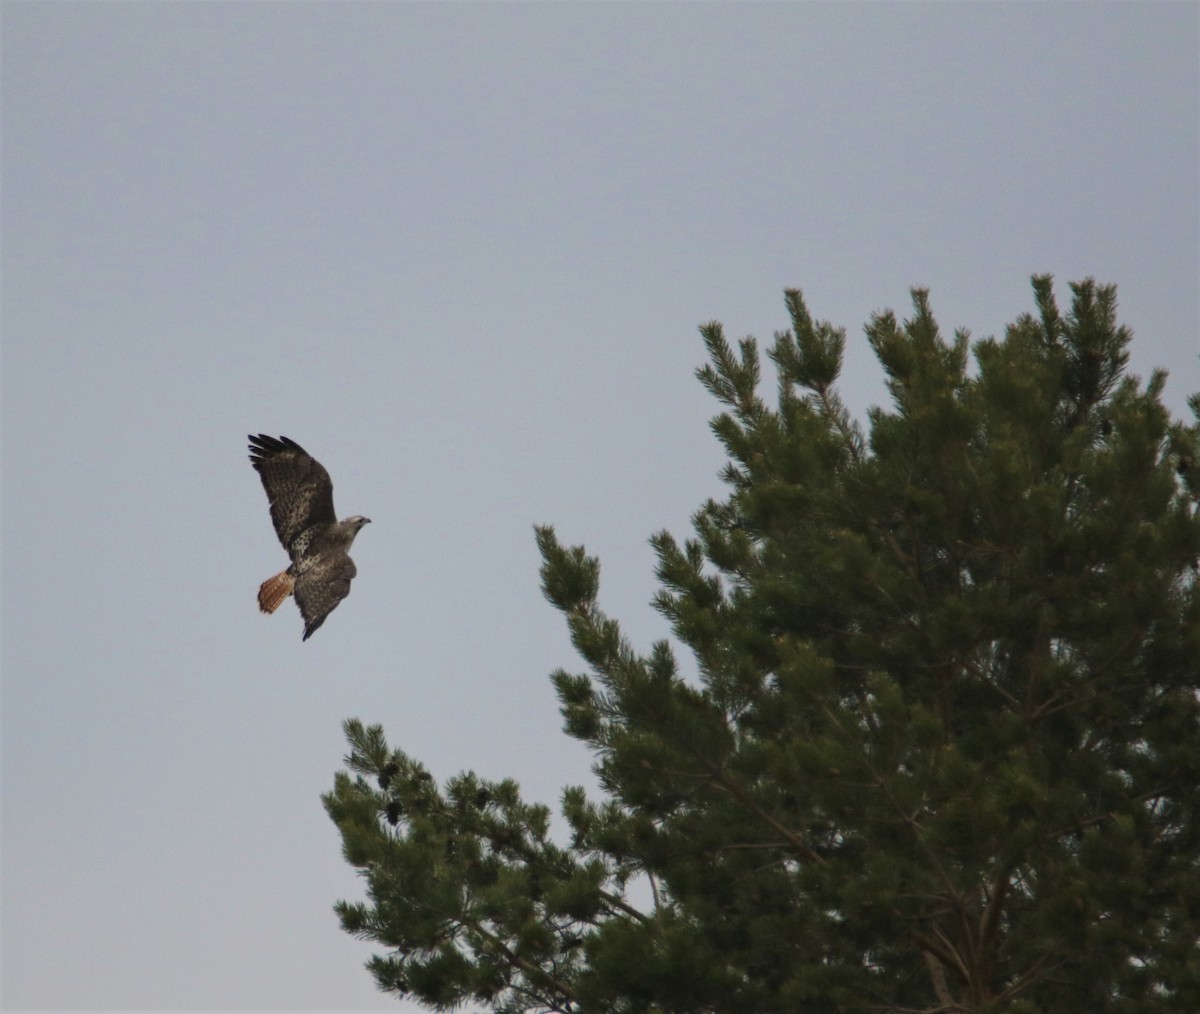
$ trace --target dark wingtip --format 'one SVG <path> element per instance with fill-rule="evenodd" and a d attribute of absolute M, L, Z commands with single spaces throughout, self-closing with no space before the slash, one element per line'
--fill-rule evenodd
<path fill-rule="evenodd" d="M 251 461 L 256 463 L 279 448 L 275 439 L 261 433 L 257 435 L 252 434 L 248 435 L 250 455 Z"/>
<path fill-rule="evenodd" d="M 308 454 L 301 446 L 291 439 L 284 436 L 277 438 L 261 433 L 257 435 L 252 434 L 248 435 L 250 454 L 250 459 L 256 466 L 259 462 L 280 452 L 293 451 L 302 454 Z"/>

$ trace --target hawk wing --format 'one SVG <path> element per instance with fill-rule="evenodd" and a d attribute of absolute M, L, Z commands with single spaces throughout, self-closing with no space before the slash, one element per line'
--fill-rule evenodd
<path fill-rule="evenodd" d="M 302 640 L 306 640 L 320 627 L 327 617 L 349 593 L 351 580 L 356 574 L 356 566 L 346 552 L 325 550 L 315 555 L 295 580 L 294 595 L 305 623 L 305 628 Z"/>
<path fill-rule="evenodd" d="M 316 524 L 334 524 L 337 519 L 334 511 L 331 479 L 324 467 L 293 441 L 285 437 L 277 439 L 261 434 L 250 436 L 250 460 L 260 476 L 269 501 L 272 520 L 278 536 L 285 549 L 292 553 L 292 543 L 300 533 Z"/>

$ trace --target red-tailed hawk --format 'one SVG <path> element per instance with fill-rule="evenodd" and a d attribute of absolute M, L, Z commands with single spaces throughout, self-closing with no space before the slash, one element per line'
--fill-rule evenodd
<path fill-rule="evenodd" d="M 261 584 L 258 594 L 259 607 L 263 613 L 271 613 L 293 593 L 305 623 L 303 641 L 312 635 L 348 593 L 357 568 L 347 553 L 358 532 L 371 519 L 357 515 L 338 521 L 334 511 L 331 479 L 326 469 L 295 442 L 285 437 L 277 439 L 262 434 L 249 436 L 251 462 L 259 474 L 268 497 L 272 521 L 281 542 L 292 560 L 290 567 Z"/>

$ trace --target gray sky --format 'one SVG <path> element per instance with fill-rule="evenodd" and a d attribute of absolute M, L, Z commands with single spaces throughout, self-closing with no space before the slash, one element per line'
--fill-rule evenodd
<path fill-rule="evenodd" d="M 813 313 L 849 329 L 844 395 L 858 415 L 885 394 L 861 330 L 872 310 L 908 311 L 908 287 L 928 285 L 941 325 L 991 335 L 1032 306 L 1029 275 L 1054 272 L 1063 305 L 1072 279 L 1117 282 L 1137 373 L 1169 367 L 1168 401 L 1177 415 L 1200 384 L 1198 353 L 1198 8 L 1196 4 L 675 5 L 3 3 L 3 1002 L 4 1008 L 403 1008 L 377 992 L 361 965 L 372 949 L 339 931 L 331 903 L 362 895 L 318 800 L 342 762 L 341 720 L 361 716 L 444 778 L 462 769 L 519 780 L 528 798 L 555 804 L 563 784 L 590 783 L 588 753 L 563 735 L 547 673 L 579 668 L 560 618 L 540 596 L 532 524 L 549 522 L 603 560 L 602 602 L 640 648 L 668 631 L 651 608 L 654 530 L 687 534 L 689 514 L 720 489 L 721 454 L 706 425 L 716 408 L 691 375 L 704 356 L 695 326 L 716 317 L 733 337 L 786 327 L 782 289 L 802 287 Z M 257 584 L 285 565 L 244 440 L 258 431 L 296 438 L 332 471 L 339 513 L 373 517 L 353 549 L 360 573 L 349 598 L 307 644 L 292 603 L 266 619 L 254 607 Z"/>

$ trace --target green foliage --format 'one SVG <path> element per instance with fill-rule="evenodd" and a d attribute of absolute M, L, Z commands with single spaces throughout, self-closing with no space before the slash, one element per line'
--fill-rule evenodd
<path fill-rule="evenodd" d="M 547 808 L 522 802 L 515 784 L 458 774 L 440 788 L 418 763 L 386 745 L 381 728 L 346 722 L 351 752 L 324 803 L 342 833 L 345 858 L 365 875 L 368 901 L 337 905 L 344 928 L 387 949 L 369 962 L 380 988 L 440 1009 L 478 1003 L 497 1011 L 713 1011 L 1178 1012 L 1200 1009 L 1200 513 L 1200 425 L 1173 421 L 1160 401 L 1164 378 L 1126 376 L 1130 332 L 1117 324 L 1114 288 L 1075 283 L 1070 313 L 1060 314 L 1048 276 L 1033 279 L 1036 314 L 1021 316 L 1001 339 L 942 338 L 925 292 L 914 291 L 912 317 L 877 314 L 865 331 L 886 375 L 893 406 L 871 410 L 866 434 L 849 417 L 836 392 L 846 334 L 811 318 L 798 292 L 786 293 L 792 324 L 766 352 L 779 377 L 775 408 L 761 399 L 758 343 L 747 337 L 733 350 L 716 322 L 700 328 L 711 361 L 697 376 L 724 407 L 712 429 L 727 451 L 729 496 L 696 512 L 692 539 L 654 535 L 661 588 L 653 603 L 694 658 L 697 678 L 684 678 L 667 641 L 639 655 L 599 607 L 599 562 L 539 527 L 543 589 L 565 619 L 588 672 L 552 674 L 568 733 L 593 748 L 603 800 L 568 787 L 561 801 L 571 840 L 551 841 Z"/>

